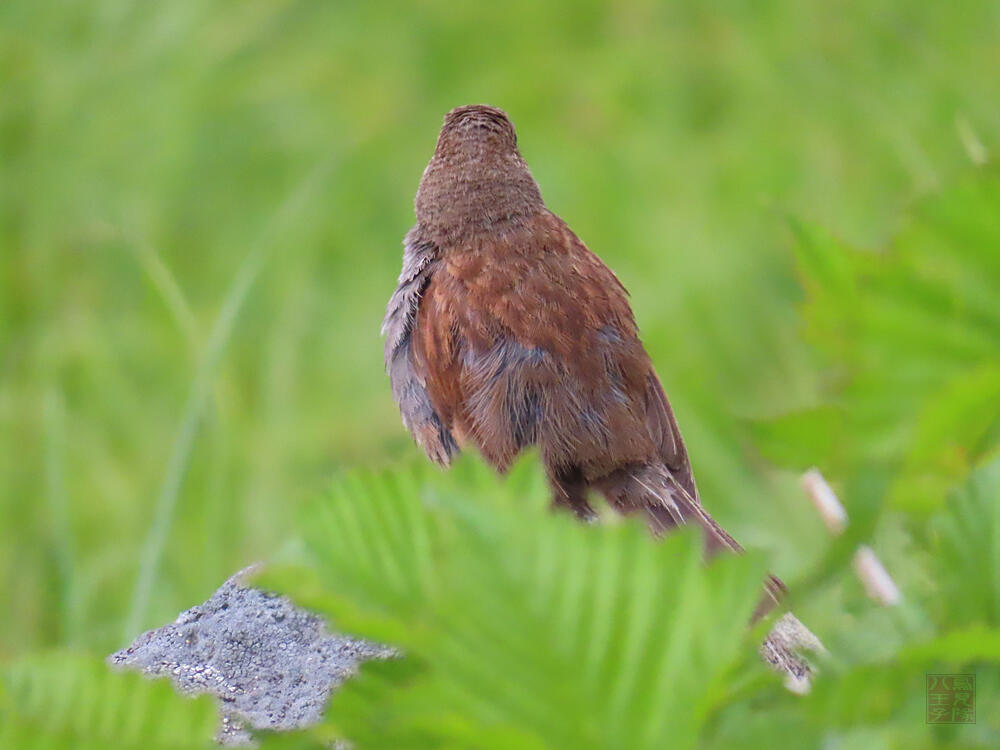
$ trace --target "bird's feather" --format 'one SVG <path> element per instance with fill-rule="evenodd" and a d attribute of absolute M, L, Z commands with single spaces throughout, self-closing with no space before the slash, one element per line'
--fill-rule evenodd
<path fill-rule="evenodd" d="M 390 378 L 393 396 L 400 410 L 403 422 L 414 438 L 432 460 L 442 465 L 448 466 L 458 449 L 456 441 L 433 407 L 426 390 L 424 379 L 414 366 L 411 348 L 414 327 L 421 297 L 430 282 L 438 262 L 437 249 L 433 243 L 421 240 L 417 232 L 410 232 L 404 243 L 403 264 L 397 287 L 389 301 L 382 328 L 385 338 L 385 365 Z"/>

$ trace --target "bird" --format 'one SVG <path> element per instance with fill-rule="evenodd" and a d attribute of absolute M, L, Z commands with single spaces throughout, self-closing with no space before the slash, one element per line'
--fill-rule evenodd
<path fill-rule="evenodd" d="M 538 186 L 520 152 L 515 127 L 503 109 L 479 104 L 456 107 L 445 115 L 432 157 L 422 175 L 415 199 L 416 223 L 405 236 L 402 268 L 383 321 L 386 371 L 405 427 L 431 460 L 447 468 L 462 448 L 471 445 L 501 474 L 525 448 L 536 445 L 552 490 L 553 505 L 588 521 L 596 520 L 591 494 L 602 495 L 612 507 L 624 515 L 641 514 L 656 535 L 693 522 L 701 527 L 706 558 L 722 550 L 741 552 L 742 548 L 703 507 L 679 425 L 650 358 L 643 345 L 625 287 L 613 273 L 544 202 Z M 784 584 L 772 576 L 766 587 L 773 604 Z"/>

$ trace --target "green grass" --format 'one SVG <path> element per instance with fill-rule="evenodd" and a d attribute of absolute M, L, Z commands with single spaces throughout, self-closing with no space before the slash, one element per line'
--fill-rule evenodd
<path fill-rule="evenodd" d="M 393 462 L 414 456 L 381 373 L 380 317 L 398 271 L 400 239 L 412 221 L 412 197 L 444 112 L 457 104 L 486 100 L 509 111 L 547 202 L 617 271 L 630 290 L 645 340 L 679 414 L 706 502 L 743 542 L 770 550 L 780 571 L 810 561 L 821 533 L 788 476 L 773 472 L 759 456 L 749 422 L 814 404 L 827 383 L 802 343 L 787 216 L 804 217 L 863 249 L 884 246 L 913 200 L 955 182 L 1000 144 L 1000 80 L 994 72 L 1000 12 L 993 2 L 748 3 L 447 3 L 170 2 L 157 7 L 109 1 L 36 3 L 10 0 L 0 6 L 0 586 L 8 614 L 0 620 L 0 658 L 64 643 L 101 655 L 203 598 L 242 564 L 269 556 L 292 531 L 292 512 L 339 468 Z"/>

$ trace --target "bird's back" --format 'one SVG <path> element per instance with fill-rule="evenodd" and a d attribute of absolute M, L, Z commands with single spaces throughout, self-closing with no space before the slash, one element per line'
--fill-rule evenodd
<path fill-rule="evenodd" d="M 582 243 L 560 218 L 543 210 L 527 222 L 506 233 L 471 237 L 441 250 L 439 262 L 422 297 L 416 319 L 413 348 L 415 367 L 424 376 L 427 392 L 438 413 L 460 438 L 472 441 L 502 471 L 525 446 L 538 443 L 547 466 L 579 469 L 585 479 L 595 479 L 625 465 L 645 463 L 661 455 L 673 470 L 681 470 L 690 493 L 696 496 L 684 446 L 664 394 L 640 341 L 626 291 L 610 269 Z"/>

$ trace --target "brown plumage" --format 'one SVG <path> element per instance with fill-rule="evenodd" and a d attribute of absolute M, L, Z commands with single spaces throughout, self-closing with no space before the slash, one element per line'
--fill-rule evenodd
<path fill-rule="evenodd" d="M 742 549 L 701 506 L 685 446 L 667 398 L 641 341 L 625 289 L 608 267 L 584 245 L 561 219 L 546 208 L 538 188 L 518 150 L 514 127 L 503 111 L 482 104 L 457 108 L 446 115 L 433 156 L 424 173 L 415 200 L 417 223 L 405 237 L 403 269 L 385 317 L 386 364 L 403 421 L 432 460 L 447 466 L 462 444 L 471 443 L 502 473 L 526 446 L 537 444 L 554 492 L 554 502 L 588 519 L 593 516 L 587 493 L 594 488 L 622 513 L 642 512 L 657 533 L 691 520 L 703 527 L 707 552 Z"/>

